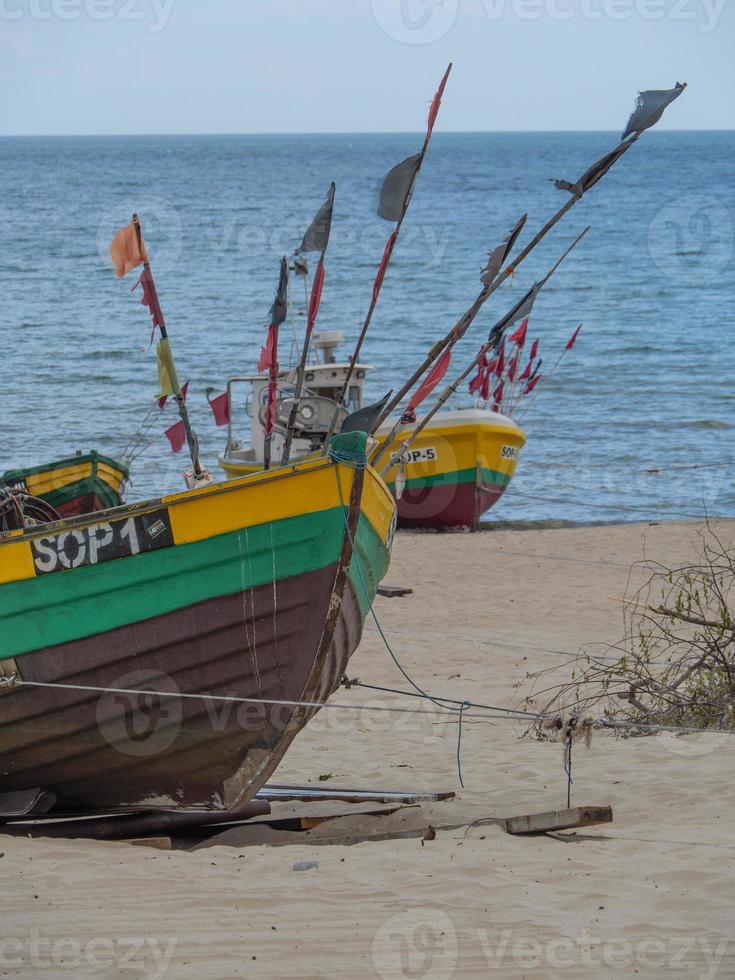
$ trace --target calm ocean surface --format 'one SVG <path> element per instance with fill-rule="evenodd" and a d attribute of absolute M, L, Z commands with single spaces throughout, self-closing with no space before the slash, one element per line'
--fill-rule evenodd
<path fill-rule="evenodd" d="M 207 385 L 222 391 L 227 377 L 254 369 L 283 254 L 294 250 L 333 178 L 337 183 L 336 213 L 320 326 L 355 338 L 390 227 L 374 215 L 379 180 L 392 165 L 420 148 L 420 134 L 379 136 L 0 138 L 3 395 L 0 413 L 0 471 L 91 448 L 120 454 L 157 391 L 155 354 L 147 349 L 151 323 L 132 288 L 135 277 L 117 281 L 105 253 L 113 232 L 140 212 L 180 374 L 191 381 L 190 408 L 205 462 L 215 474 L 226 431 L 216 429 L 205 399 Z M 618 521 L 735 514 L 735 351 L 732 314 L 735 289 L 735 133 L 648 133 L 584 200 L 517 273 L 515 287 L 497 292 L 454 357 L 456 373 L 470 360 L 492 324 L 534 280 L 541 277 L 585 224 L 593 230 L 536 303 L 531 329 L 548 369 L 579 322 L 583 334 L 523 421 L 529 441 L 511 491 L 491 514 L 492 521 Z M 476 296 L 485 255 L 528 210 L 527 238 L 567 199 L 546 178 L 574 178 L 617 142 L 617 134 L 443 134 L 437 131 L 365 347 L 365 360 L 375 365 L 368 393 L 376 398 L 405 378 L 437 336 L 443 335 Z M 131 499 L 181 489 L 185 455 L 174 457 L 160 435 L 134 470 Z M 175 409 L 168 406 L 164 425 L 175 422 Z"/>

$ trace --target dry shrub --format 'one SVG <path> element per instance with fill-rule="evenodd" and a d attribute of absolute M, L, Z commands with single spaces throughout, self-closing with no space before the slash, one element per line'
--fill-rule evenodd
<path fill-rule="evenodd" d="M 644 730 L 643 726 L 661 726 L 735 731 L 735 548 L 724 544 L 708 524 L 702 535 L 696 563 L 670 569 L 647 559 L 633 566 L 649 572 L 646 585 L 624 600 L 624 638 L 601 658 L 586 653 L 577 664 L 570 679 L 533 692 L 525 699 L 526 707 L 543 715 L 595 714 L 613 722 Z M 560 670 L 555 668 L 528 677 L 537 687 L 541 677 Z"/>

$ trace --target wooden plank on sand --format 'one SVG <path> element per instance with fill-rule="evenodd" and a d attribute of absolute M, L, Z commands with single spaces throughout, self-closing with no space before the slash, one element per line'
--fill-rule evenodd
<path fill-rule="evenodd" d="M 152 837 L 132 839 L 122 840 L 117 843 L 150 848 L 161 850 L 172 850 L 172 844 L 171 837 Z"/>
<path fill-rule="evenodd" d="M 378 595 L 389 598 L 404 597 L 413 594 L 413 589 L 407 587 L 393 586 L 386 584 L 378 586 Z"/>
<path fill-rule="evenodd" d="M 613 822 L 612 806 L 584 806 L 567 810 L 551 811 L 539 814 L 509 817 L 504 820 L 506 832 L 516 835 L 544 833 L 566 830 Z"/>

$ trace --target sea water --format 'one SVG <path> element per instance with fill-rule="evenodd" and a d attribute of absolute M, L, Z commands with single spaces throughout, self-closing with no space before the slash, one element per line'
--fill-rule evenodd
<path fill-rule="evenodd" d="M 151 323 L 132 274 L 118 281 L 106 253 L 113 232 L 139 212 L 179 371 L 190 382 L 189 407 L 205 463 L 219 479 L 218 459 L 227 431 L 216 428 L 204 392 L 223 392 L 228 376 L 254 371 L 283 254 L 292 254 L 333 179 L 338 187 L 319 328 L 343 331 L 347 357 L 369 303 L 372 283 L 391 226 L 375 216 L 380 179 L 391 166 L 420 148 L 420 134 L 395 135 L 0 138 L 2 405 L 0 412 L 0 470 L 49 461 L 90 447 L 115 457 L 123 451 L 157 394 L 155 353 L 149 346 Z M 587 223 L 592 230 L 536 302 L 528 339 L 539 338 L 545 380 L 523 421 L 528 440 L 513 486 L 489 516 L 495 522 L 655 520 L 735 514 L 733 296 L 735 289 L 735 133 L 649 132 L 582 201 L 487 304 L 454 356 L 450 378 L 470 362 L 494 322 L 548 269 Z M 405 380 L 437 337 L 445 333 L 476 297 L 485 254 L 502 240 L 522 213 L 530 214 L 521 244 L 567 199 L 549 178 L 575 179 L 618 141 L 615 133 L 444 134 L 436 132 L 364 349 L 363 360 L 376 368 L 369 375 L 368 397 L 376 399 Z M 162 431 L 177 420 L 171 404 L 154 425 L 133 471 L 132 500 L 180 489 L 187 458 L 173 455 Z M 302 339 L 305 305 L 302 281 L 293 283 L 291 322 L 281 330 L 281 360 L 287 363 Z M 584 324 L 577 345 L 548 377 L 573 330 Z M 248 431 L 238 406 L 238 432 Z"/>

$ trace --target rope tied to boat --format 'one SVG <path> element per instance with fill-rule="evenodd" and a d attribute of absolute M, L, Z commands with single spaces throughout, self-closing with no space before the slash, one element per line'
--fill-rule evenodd
<path fill-rule="evenodd" d="M 61 519 L 61 515 L 47 502 L 30 494 L 22 487 L 0 486 L 0 533 L 17 530 L 57 521 Z"/>
<path fill-rule="evenodd" d="M 368 462 L 367 452 L 363 451 L 359 451 L 355 452 L 330 448 L 329 453 L 330 459 L 336 464 L 348 466 L 357 470 L 362 470 L 367 468 Z"/>

